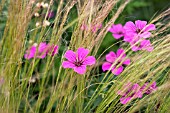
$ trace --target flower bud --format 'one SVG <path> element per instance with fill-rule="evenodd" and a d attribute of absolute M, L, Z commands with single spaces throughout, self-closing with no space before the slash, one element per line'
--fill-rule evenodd
<path fill-rule="evenodd" d="M 36 22 L 36 27 L 40 26 L 40 22 Z"/>
<path fill-rule="evenodd" d="M 36 12 L 34 15 L 35 17 L 39 17 L 40 16 L 39 13 Z"/>
<path fill-rule="evenodd" d="M 43 26 L 45 27 L 50 25 L 50 22 L 46 20 L 43 22 Z"/>

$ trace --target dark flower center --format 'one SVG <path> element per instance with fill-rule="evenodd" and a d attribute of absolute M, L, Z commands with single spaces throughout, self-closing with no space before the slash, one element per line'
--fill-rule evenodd
<path fill-rule="evenodd" d="M 119 31 L 121 32 L 118 32 L 119 35 L 123 34 L 123 32 Z"/>
<path fill-rule="evenodd" d="M 115 65 L 116 68 L 118 68 L 123 64 L 119 64 L 122 62 L 120 61 L 118 61 Z"/>
<path fill-rule="evenodd" d="M 81 61 L 76 61 L 74 64 L 78 67 L 82 65 L 84 63 Z"/>
<path fill-rule="evenodd" d="M 138 33 L 142 34 L 144 32 L 142 30 L 137 28 L 136 31 Z"/>
<path fill-rule="evenodd" d="M 139 33 L 140 33 L 141 30 L 140 29 L 136 29 L 136 32 Z"/>

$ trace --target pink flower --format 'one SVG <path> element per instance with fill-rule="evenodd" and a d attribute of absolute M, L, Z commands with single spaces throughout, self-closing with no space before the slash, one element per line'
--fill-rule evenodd
<path fill-rule="evenodd" d="M 84 48 L 80 48 L 82 47 L 78 48 L 77 52 L 73 52 L 72 50 L 67 50 L 64 56 L 67 60 L 68 61 L 63 61 L 62 66 L 65 68 L 70 68 L 75 69 L 73 70 L 79 74 L 85 74 L 86 70 L 86 66 L 88 65 L 92 65 L 95 64 L 96 59 L 94 58 L 96 57 L 91 56 L 87 56 L 89 52 L 89 50 Z"/>
<path fill-rule="evenodd" d="M 33 45 L 30 49 L 27 50 L 25 55 L 24 56 L 25 59 L 30 59 L 36 57 L 37 58 L 41 58 L 41 59 L 45 58 L 48 53 L 51 52 L 52 57 L 53 56 L 58 53 L 58 46 L 56 45 L 51 45 L 44 43 L 46 42 L 41 42 L 38 47 L 37 49 L 37 47 Z"/>
<path fill-rule="evenodd" d="M 145 83 L 141 88 L 140 90 L 143 92 L 144 90 L 144 93 L 148 94 L 152 93 L 152 92 L 157 90 L 156 82 L 153 82 L 150 86 L 149 83 Z"/>
<path fill-rule="evenodd" d="M 118 25 L 112 25 L 112 26 L 109 30 L 112 34 L 115 39 L 119 39 L 124 36 L 125 31 L 122 25 L 120 24 L 116 24 Z"/>
<path fill-rule="evenodd" d="M 132 85 L 133 84 L 129 83 L 125 85 L 123 90 L 118 91 L 118 95 L 119 95 L 123 96 L 120 98 L 120 102 L 123 104 L 125 104 L 132 100 L 136 98 L 142 98 L 143 95 L 141 91 L 140 90 L 141 87 L 137 84 L 136 83 Z"/>
<path fill-rule="evenodd" d="M 122 72 L 124 68 L 123 65 L 129 65 L 130 63 L 130 59 L 125 58 L 126 56 L 125 51 L 122 49 L 118 49 L 117 53 L 112 52 L 112 51 L 108 54 L 106 56 L 106 62 L 103 63 L 102 68 L 103 71 L 110 70 L 110 69 L 112 66 L 113 65 L 114 65 L 112 69 L 111 70 L 114 75 L 118 75 Z"/>
<path fill-rule="evenodd" d="M 141 38 L 149 38 L 151 34 L 152 33 L 148 32 L 156 29 L 154 24 L 148 24 L 148 26 L 146 21 L 137 20 L 137 22 L 136 20 L 134 25 L 134 23 L 130 21 L 125 24 L 124 28 L 126 32 L 127 37 L 128 35 L 132 36 L 130 35 L 136 36 L 137 35 Z"/>
<path fill-rule="evenodd" d="M 151 34 L 150 31 L 154 30 L 156 29 L 154 24 L 148 24 L 148 26 L 146 21 L 137 20 L 137 22 L 136 20 L 134 25 L 134 23 L 130 21 L 125 24 L 124 28 L 125 30 L 124 41 L 129 42 L 133 51 L 143 50 L 152 51 L 153 49 L 153 48 L 149 40 L 146 40 L 146 38 L 149 38 Z"/>

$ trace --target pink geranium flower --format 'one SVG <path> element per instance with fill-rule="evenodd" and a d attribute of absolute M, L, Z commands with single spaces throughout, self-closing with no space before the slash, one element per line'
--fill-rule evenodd
<path fill-rule="evenodd" d="M 156 82 L 153 82 L 150 86 L 149 83 L 145 83 L 141 88 L 140 90 L 143 92 L 144 90 L 144 93 L 148 94 L 152 93 L 152 92 L 157 90 Z"/>
<path fill-rule="evenodd" d="M 132 100 L 136 98 L 142 98 L 143 95 L 141 90 L 140 89 L 141 87 L 137 84 L 136 83 L 132 85 L 133 84 L 129 83 L 125 85 L 122 90 L 118 91 L 118 95 L 119 95 L 123 96 L 120 98 L 120 102 L 123 104 L 125 104 Z"/>
<path fill-rule="evenodd" d="M 103 63 L 102 68 L 103 71 L 110 70 L 111 66 L 112 68 L 111 70 L 114 75 L 118 75 L 122 72 L 124 68 L 123 65 L 129 65 L 130 63 L 130 59 L 126 58 L 126 55 L 124 50 L 122 49 L 118 49 L 117 53 L 112 52 L 112 51 L 108 54 L 106 56 L 106 62 Z"/>
<path fill-rule="evenodd" d="M 149 38 L 151 35 L 150 31 L 155 30 L 156 29 L 154 24 L 148 24 L 147 26 L 147 21 L 145 21 L 137 20 L 137 22 L 136 20 L 134 24 L 132 21 L 127 22 L 124 27 L 124 28 L 126 32 L 127 37 L 128 35 L 132 36 L 130 35 L 136 36 L 136 35 L 140 37 L 141 38 Z"/>
<path fill-rule="evenodd" d="M 64 61 L 62 64 L 63 67 L 66 68 L 70 68 L 75 69 L 73 70 L 79 74 L 85 74 L 86 70 L 86 66 L 88 65 L 92 65 L 95 64 L 95 60 L 96 61 L 95 57 L 91 56 L 86 56 L 89 54 L 89 50 L 84 48 L 80 48 L 82 47 L 78 48 L 77 52 L 73 52 L 72 50 L 67 50 L 64 56 L 67 60 L 68 61 Z"/>
<path fill-rule="evenodd" d="M 45 58 L 47 54 L 51 52 L 52 57 L 53 56 L 58 53 L 58 46 L 56 45 L 52 45 L 44 43 L 46 42 L 41 42 L 38 47 L 38 49 L 35 45 L 31 46 L 31 48 L 27 50 L 25 55 L 24 56 L 25 59 L 30 59 L 36 57 L 37 58 L 41 58 L 41 59 Z"/>
<path fill-rule="evenodd" d="M 120 24 L 116 24 L 118 25 L 112 25 L 112 26 L 109 30 L 112 34 L 115 39 L 119 39 L 124 36 L 125 31 L 122 25 Z"/>
<path fill-rule="evenodd" d="M 129 42 L 133 51 L 143 50 L 152 51 L 153 49 L 153 48 L 149 40 L 146 40 L 147 37 L 148 39 L 151 35 L 150 31 L 154 30 L 156 29 L 154 24 L 148 24 L 148 26 L 146 21 L 137 20 L 137 22 L 136 20 L 134 25 L 134 23 L 130 21 L 125 24 L 124 28 L 125 30 L 124 41 Z"/>

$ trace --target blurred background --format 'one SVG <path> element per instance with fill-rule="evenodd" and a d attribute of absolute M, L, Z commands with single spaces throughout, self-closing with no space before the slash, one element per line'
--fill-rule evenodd
<path fill-rule="evenodd" d="M 136 20 L 144 20 L 149 22 L 153 18 L 157 15 L 164 11 L 165 10 L 169 8 L 170 8 L 170 0 L 132 0 L 126 7 L 122 14 L 119 17 L 116 21 L 115 24 L 116 24 L 120 23 L 124 25 L 127 21 L 132 21 L 134 22 Z M 116 42 L 119 40 L 115 40 L 112 35 L 112 34 L 108 32 L 102 44 L 98 53 L 98 55 L 102 53 L 101 52 L 107 48 L 111 45 L 114 43 L 112 42 Z M 119 44 L 116 45 L 106 51 L 106 53 L 110 51 L 116 51 L 118 49 L 119 45 Z M 111 14 L 110 17 L 111 19 Z M 114 8 L 113 10 L 115 10 Z"/>

